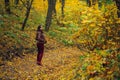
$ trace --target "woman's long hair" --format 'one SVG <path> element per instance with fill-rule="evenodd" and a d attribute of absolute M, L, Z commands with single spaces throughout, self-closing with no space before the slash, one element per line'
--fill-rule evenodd
<path fill-rule="evenodd" d="M 37 31 L 38 31 L 42 30 L 40 29 L 42 26 L 43 25 L 39 25 L 37 29 Z"/>
<path fill-rule="evenodd" d="M 43 25 L 39 25 L 37 29 L 37 31 L 41 31 L 42 33 L 44 32 L 40 29 L 42 26 Z"/>

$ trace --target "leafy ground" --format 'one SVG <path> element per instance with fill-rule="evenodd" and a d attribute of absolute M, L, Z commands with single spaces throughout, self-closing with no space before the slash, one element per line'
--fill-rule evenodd
<path fill-rule="evenodd" d="M 0 77 L 1 79 L 5 79 L 22 80 L 69 80 L 74 78 L 76 74 L 78 63 L 80 63 L 79 61 L 79 57 L 82 53 L 79 49 L 71 47 L 66 47 L 57 43 L 55 40 L 49 39 L 49 40 L 45 47 L 45 51 L 43 59 L 43 66 L 41 67 L 36 64 L 36 56 L 37 52 L 31 53 L 33 54 L 28 54 L 21 58 L 19 57 L 14 58 L 12 61 L 9 61 L 5 62 L 5 65 L 0 66 Z"/>

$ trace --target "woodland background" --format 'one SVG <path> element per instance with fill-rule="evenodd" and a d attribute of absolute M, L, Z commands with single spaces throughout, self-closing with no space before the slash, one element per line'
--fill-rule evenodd
<path fill-rule="evenodd" d="M 30 79 L 37 80 L 120 80 L 120 0 L 1 0 L 0 3 L 0 72 L 0 79 L 8 79 L 13 80 L 20 79 L 26 80 Z M 46 55 L 43 61 L 46 65 L 45 68 L 40 68 L 36 67 L 35 63 L 36 53 L 37 55 L 35 36 L 37 27 L 39 24 L 43 25 L 45 34 L 48 42 L 45 46 L 45 51 Z M 29 70 L 26 70 L 26 66 L 27 68 Z M 58 73 L 56 72 L 61 71 Z M 24 71 L 25 68 L 25 73 Z"/>

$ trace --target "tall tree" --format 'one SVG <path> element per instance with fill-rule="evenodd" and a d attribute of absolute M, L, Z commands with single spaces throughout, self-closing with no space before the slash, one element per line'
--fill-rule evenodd
<path fill-rule="evenodd" d="M 34 0 L 26 0 L 26 4 L 25 8 L 26 6 L 26 15 L 24 20 L 22 26 L 21 30 L 24 30 L 26 24 L 30 13 L 31 8 L 33 1 Z M 25 4 L 22 0 L 21 1 L 25 6 Z"/>
<path fill-rule="evenodd" d="M 52 13 L 56 15 L 56 0 L 53 0 L 53 12 Z"/>
<path fill-rule="evenodd" d="M 64 17 L 64 12 L 65 0 L 61 0 L 62 8 L 61 6 L 62 17 Z"/>
<path fill-rule="evenodd" d="M 55 8 L 56 4 L 56 0 L 48 0 L 48 9 L 46 19 L 45 26 L 45 30 L 48 31 L 49 31 L 49 28 L 51 24 L 52 16 L 54 14 L 56 14 L 56 9 Z"/>
<path fill-rule="evenodd" d="M 120 17 L 120 0 L 115 0 L 117 8 L 118 8 L 118 13 L 117 11 L 118 14 L 119 19 Z"/>
<path fill-rule="evenodd" d="M 12 13 L 11 12 L 10 7 L 10 1 L 8 0 L 4 0 L 5 4 L 5 9 L 8 14 Z"/>

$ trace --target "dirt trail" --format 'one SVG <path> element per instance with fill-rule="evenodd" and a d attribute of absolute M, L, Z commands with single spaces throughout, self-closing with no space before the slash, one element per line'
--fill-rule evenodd
<path fill-rule="evenodd" d="M 71 47 L 67 47 L 58 45 L 56 42 L 52 41 L 49 41 L 53 43 L 50 43 L 46 44 L 43 60 L 42 61 L 43 65 L 42 67 L 37 65 L 36 62 L 36 58 L 37 52 L 35 52 L 32 54 L 26 54 L 23 58 L 19 58 L 19 57 L 13 59 L 12 61 L 6 62 L 6 64 L 2 66 L 0 66 L 0 78 L 7 80 L 12 80 L 10 79 L 15 80 L 69 80 L 74 78 L 76 74 L 77 67 L 79 66 L 78 63 L 80 63 L 79 58 L 80 54 L 81 56 L 81 51 L 79 49 Z M 54 43 L 55 45 L 52 47 L 51 47 Z"/>

